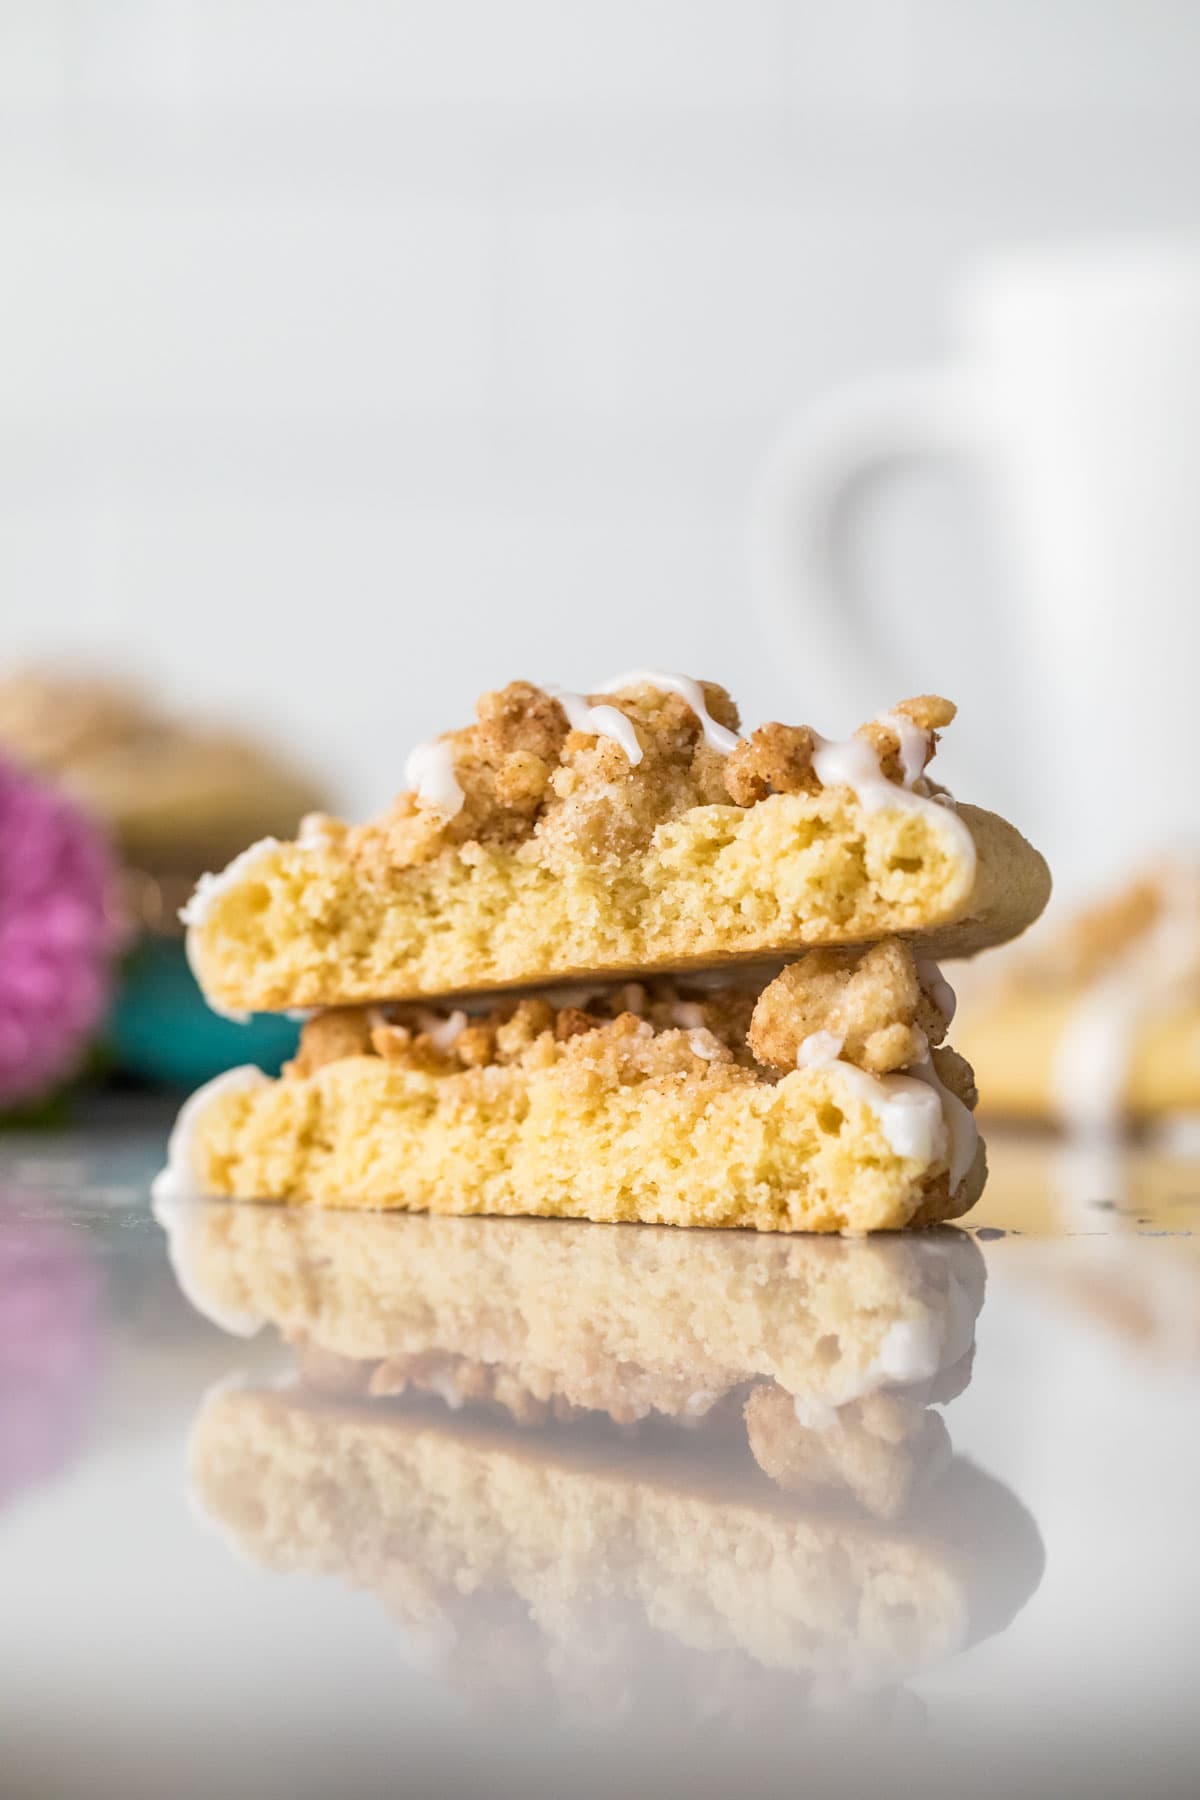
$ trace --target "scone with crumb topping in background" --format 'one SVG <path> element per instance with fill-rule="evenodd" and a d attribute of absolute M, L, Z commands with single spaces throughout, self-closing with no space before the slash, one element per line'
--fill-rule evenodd
<path fill-rule="evenodd" d="M 200 870 L 235 854 L 253 836 L 293 828 L 313 807 L 325 804 L 324 785 L 256 740 L 164 709 L 137 688 L 116 678 L 66 669 L 33 669 L 0 675 L 0 747 L 63 788 L 108 829 L 125 865 L 140 875 L 157 878 L 186 895 Z"/>
<path fill-rule="evenodd" d="M 991 813 L 956 803 L 925 774 L 940 731 L 955 716 L 952 704 L 931 695 L 904 702 L 844 742 L 829 742 L 808 726 L 764 725 L 743 739 L 734 702 L 718 684 L 640 672 L 586 697 L 518 681 L 479 700 L 475 723 L 420 747 L 408 761 L 409 786 L 383 816 L 359 827 L 313 816 L 295 843 L 259 842 L 201 884 L 185 912 L 192 965 L 211 1005 L 233 1013 L 408 999 L 658 971 L 686 972 L 900 935 L 929 956 L 967 956 L 1017 935 L 1041 912 L 1050 890 L 1045 863 L 1012 826 Z"/>
<path fill-rule="evenodd" d="M 1200 864 L 1176 856 L 1145 868 L 1118 890 L 1044 930 L 968 985 L 959 1029 L 978 1072 L 989 1114 L 1018 1121 L 1035 1120 L 1086 1131 L 1148 1125 L 1200 1111 Z"/>
<path fill-rule="evenodd" d="M 766 1230 L 867 1231 L 935 1223 L 967 1212 L 982 1190 L 986 1161 L 973 1124 L 974 1084 L 969 1065 L 942 1044 L 948 1024 L 946 984 L 896 939 L 866 949 L 809 951 L 759 992 L 684 990 L 662 981 L 572 995 L 492 1002 L 478 1015 L 412 1006 L 330 1009 L 306 1023 L 298 1056 L 275 1081 L 252 1069 L 235 1071 L 193 1096 L 180 1115 L 159 1190 L 352 1208 L 545 1216 Z"/>

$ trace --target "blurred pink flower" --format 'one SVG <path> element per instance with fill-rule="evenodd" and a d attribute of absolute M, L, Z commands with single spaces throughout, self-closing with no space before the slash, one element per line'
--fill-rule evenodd
<path fill-rule="evenodd" d="M 68 798 L 0 758 L 0 1109 L 42 1096 L 74 1069 L 106 1009 L 110 991 L 111 969 L 120 936 L 115 920 L 116 871 L 100 830 Z"/>

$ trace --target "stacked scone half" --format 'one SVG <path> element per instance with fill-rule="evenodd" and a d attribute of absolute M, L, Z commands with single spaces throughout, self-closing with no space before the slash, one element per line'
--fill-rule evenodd
<path fill-rule="evenodd" d="M 925 773 L 953 706 L 933 696 L 907 701 L 838 743 L 805 726 L 767 725 L 741 737 L 736 707 L 719 685 L 641 672 L 588 696 L 517 682 L 481 698 L 474 724 L 420 747 L 408 761 L 408 786 L 384 815 L 360 827 L 312 817 L 295 843 L 259 842 L 199 887 L 186 912 L 191 962 L 211 1004 L 224 1012 L 303 1011 L 300 1052 L 277 1081 L 250 1067 L 228 1073 L 187 1102 L 173 1136 L 164 1189 L 316 1205 L 820 1231 L 888 1229 L 958 1217 L 976 1201 L 986 1175 L 971 1070 L 944 1042 L 954 1005 L 937 960 L 971 955 L 1020 933 L 1043 909 L 1050 887 L 1044 860 L 1000 817 L 956 802 Z"/>

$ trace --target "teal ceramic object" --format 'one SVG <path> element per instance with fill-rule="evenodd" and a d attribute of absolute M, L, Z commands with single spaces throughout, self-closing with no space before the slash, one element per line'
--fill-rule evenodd
<path fill-rule="evenodd" d="M 125 963 L 120 991 L 108 1025 L 108 1043 L 118 1067 L 145 1080 L 166 1085 L 193 1087 L 236 1065 L 252 1063 L 273 1074 L 295 1052 L 299 1026 L 284 1016 L 257 1014 L 246 1024 L 236 1024 L 210 1011 L 188 966 L 182 941 L 145 937 Z"/>

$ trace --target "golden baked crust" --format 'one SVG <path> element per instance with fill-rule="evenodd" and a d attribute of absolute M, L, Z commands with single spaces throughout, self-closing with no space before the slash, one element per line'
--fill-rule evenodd
<path fill-rule="evenodd" d="M 788 1671 L 818 1683 L 823 1697 L 888 1684 L 944 1657 L 1008 1617 L 1036 1585 L 1042 1557 L 1035 1529 L 1011 1496 L 964 1466 L 939 1489 L 939 1505 L 917 1526 L 885 1526 L 832 1512 L 806 1512 L 762 1480 L 732 1479 L 694 1457 L 601 1453 L 582 1441 L 527 1432 L 516 1437 L 468 1421 L 439 1422 L 387 1408 L 332 1405 L 281 1392 L 224 1389 L 209 1397 L 193 1431 L 190 1456 L 194 1491 L 201 1505 L 242 1551 L 273 1568 L 332 1574 L 373 1592 L 424 1636 L 449 1640 L 468 1627 L 453 1597 L 515 1601 L 514 1624 L 530 1622 L 561 1652 L 594 1664 L 615 1613 L 711 1656 L 739 1650 L 762 1669 Z"/>
<path fill-rule="evenodd" d="M 986 1174 L 982 1147 L 956 1137 L 945 1089 L 971 1094 L 969 1074 L 951 1052 L 935 1049 L 923 1075 L 875 1076 L 846 1061 L 831 1060 L 784 1074 L 756 1063 L 745 1039 L 748 1002 L 736 994 L 681 1001 L 674 988 L 639 987 L 640 1011 L 628 1010 L 632 988 L 556 1009 L 547 999 L 503 1003 L 479 1019 L 415 1012 L 333 1012 L 306 1025 L 299 1055 L 277 1082 L 248 1070 L 221 1078 L 189 1102 L 174 1133 L 167 1183 L 200 1193 L 341 1207 L 544 1216 L 785 1230 L 881 1230 L 957 1217 L 975 1202 Z M 836 1002 L 848 1020 L 869 1007 L 876 985 L 868 973 L 860 983 L 823 985 L 810 1007 Z M 860 1035 L 865 1055 L 875 1033 Z"/>
<path fill-rule="evenodd" d="M 626 734 L 625 746 L 600 730 L 571 730 L 561 701 L 524 682 L 482 698 L 475 725 L 439 741 L 440 778 L 431 793 L 407 789 L 383 817 L 354 829 L 331 819 L 312 820 L 298 844 L 262 843 L 201 885 L 187 912 L 192 963 L 210 1001 L 234 1010 L 324 1006 L 547 983 L 554 980 L 701 968 L 896 935 L 912 937 L 932 955 L 967 955 L 1019 933 L 1043 909 L 1050 883 L 1044 863 L 1012 827 L 990 814 L 954 805 L 922 772 L 949 704 L 922 698 L 861 729 L 847 761 L 809 729 L 767 725 L 729 752 L 716 748 L 693 706 L 647 681 L 615 693 L 579 698 L 594 723 Z M 736 711 L 722 689 L 703 684 L 710 725 L 732 743 Z M 859 788 L 844 785 L 851 762 Z"/>

